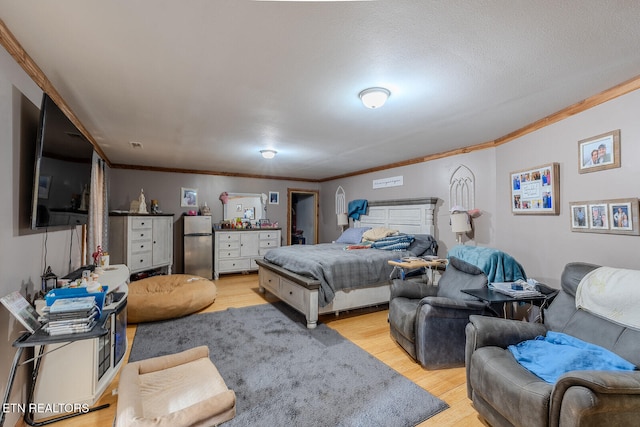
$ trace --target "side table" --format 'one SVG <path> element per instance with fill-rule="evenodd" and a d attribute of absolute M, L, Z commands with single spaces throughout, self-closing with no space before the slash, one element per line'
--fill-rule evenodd
<path fill-rule="evenodd" d="M 540 307 L 540 319 L 542 323 L 544 320 L 543 315 L 544 311 L 543 310 L 550 301 L 554 298 L 558 291 L 556 290 L 552 290 L 548 293 L 542 291 L 540 296 L 527 296 L 513 297 L 506 294 L 495 291 L 487 287 L 482 288 L 472 289 L 463 289 L 462 292 L 475 297 L 490 304 L 503 304 L 503 316 L 507 318 L 507 312 L 506 308 L 508 303 L 517 303 L 522 302 L 534 304 Z"/>

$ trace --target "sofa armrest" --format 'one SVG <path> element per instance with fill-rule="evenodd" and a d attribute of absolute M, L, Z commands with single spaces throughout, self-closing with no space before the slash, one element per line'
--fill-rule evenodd
<path fill-rule="evenodd" d="M 406 280 L 394 279 L 391 284 L 390 293 L 390 299 L 401 297 L 412 299 L 420 299 L 428 296 L 432 296 L 436 295 L 438 289 L 437 286 L 432 286 L 425 283 L 423 281 L 410 279 Z"/>
<path fill-rule="evenodd" d="M 470 378 L 470 373 L 471 359 L 476 349 L 488 346 L 495 346 L 503 348 L 546 334 L 547 328 L 544 324 L 536 323 L 529 323 L 523 321 L 483 316 L 471 315 L 465 329 L 466 342 L 465 345 L 465 367 L 467 378 Z M 472 399 L 472 389 L 469 381 L 467 381 L 467 393 L 469 398 Z"/>
<path fill-rule="evenodd" d="M 533 339 L 538 336 L 546 333 L 547 329 L 545 325 L 538 323 L 531 323 L 518 320 L 472 315 L 469 320 L 466 330 L 467 342 L 471 341 L 474 349 L 487 346 L 497 346 L 503 348 L 526 340 Z"/>
<path fill-rule="evenodd" d="M 637 420 L 637 415 L 640 410 L 640 371 L 608 371 L 587 370 L 583 371 L 572 371 L 561 376 L 553 388 L 550 405 L 550 426 L 569 425 L 580 425 L 581 419 L 586 418 L 593 421 L 616 420 L 616 425 L 633 425 Z"/>

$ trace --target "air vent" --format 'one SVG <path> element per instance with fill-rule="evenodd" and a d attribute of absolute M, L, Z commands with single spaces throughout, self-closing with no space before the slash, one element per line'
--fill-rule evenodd
<path fill-rule="evenodd" d="M 140 142 L 134 141 L 130 141 L 130 146 L 134 149 L 141 149 L 143 148 L 143 144 Z"/>

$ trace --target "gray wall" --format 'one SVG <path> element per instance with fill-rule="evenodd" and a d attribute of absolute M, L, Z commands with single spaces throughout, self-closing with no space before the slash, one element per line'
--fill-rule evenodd
<path fill-rule="evenodd" d="M 58 276 L 68 273 L 70 261 L 73 269 L 79 267 L 80 230 L 32 232 L 28 227 L 33 167 L 33 154 L 35 150 L 35 138 L 33 122 L 37 124 L 42 92 L 21 69 L 4 49 L 0 49 L 0 183 L 0 201 L 0 255 L 0 297 L 17 290 L 33 295 L 34 291 L 40 290 L 40 277 L 48 264 Z M 7 378 L 15 351 L 11 344 L 25 330 L 20 323 L 14 320 L 8 311 L 0 304 L 0 390 L 5 391 Z M 18 368 L 16 380 L 9 403 L 23 403 L 26 399 L 26 387 L 30 364 L 26 364 Z M 9 413 L 4 425 L 15 425 L 21 414 Z"/>

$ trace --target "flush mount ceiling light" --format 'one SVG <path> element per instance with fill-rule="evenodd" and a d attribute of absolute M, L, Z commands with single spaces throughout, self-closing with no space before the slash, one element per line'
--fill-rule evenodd
<path fill-rule="evenodd" d="M 260 152 L 263 158 L 267 159 L 271 159 L 274 158 L 277 152 L 276 150 L 268 149 L 263 149 L 265 150 L 260 150 Z"/>
<path fill-rule="evenodd" d="M 390 95 L 390 91 L 384 88 L 380 87 L 373 87 L 364 90 L 360 92 L 359 96 L 361 100 L 366 107 L 371 109 L 375 109 L 383 106 L 387 100 Z"/>

